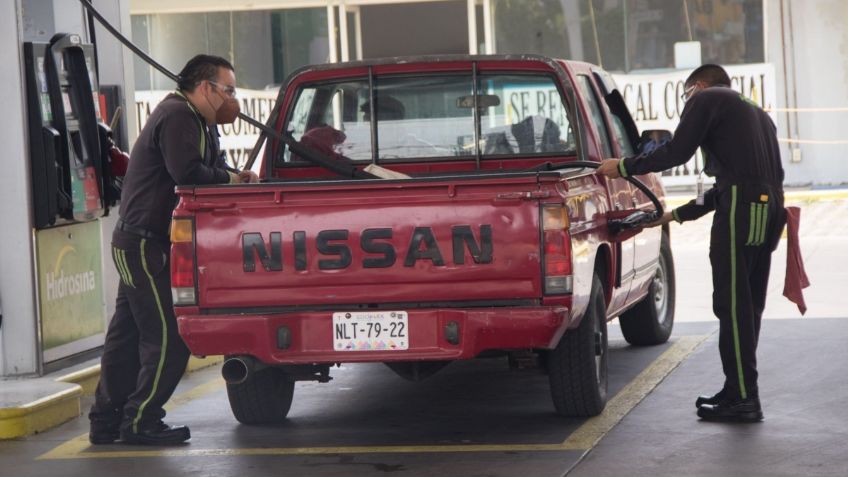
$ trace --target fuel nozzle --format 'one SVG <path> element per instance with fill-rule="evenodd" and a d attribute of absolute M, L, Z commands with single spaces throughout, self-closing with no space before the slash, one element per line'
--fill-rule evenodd
<path fill-rule="evenodd" d="M 618 234 L 626 231 L 639 229 L 652 222 L 656 221 L 658 217 L 657 211 L 647 211 L 637 210 L 631 212 L 624 216 L 619 218 L 608 218 L 608 228 L 612 234 Z"/>

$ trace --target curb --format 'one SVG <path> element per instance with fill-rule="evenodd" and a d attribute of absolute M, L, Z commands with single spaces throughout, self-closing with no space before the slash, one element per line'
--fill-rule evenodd
<path fill-rule="evenodd" d="M 100 377 L 100 365 L 96 364 L 43 383 L 45 388 L 55 387 L 55 383 L 68 384 L 68 388 L 23 404 L 4 407 L 3 399 L 13 397 L 12 393 L 0 392 L 0 440 L 19 438 L 42 432 L 62 424 L 81 415 L 81 398 L 93 395 Z M 203 358 L 191 356 L 185 373 L 193 372 L 219 364 L 223 361 L 223 356 L 211 356 Z M 35 380 L 28 382 L 24 380 L 20 383 L 38 386 Z"/>
<path fill-rule="evenodd" d="M 72 387 L 37 400 L 20 406 L 7 408 L 0 408 L 0 439 L 13 439 L 41 432 L 80 416 L 80 399 L 83 393 L 81 385 L 73 385 Z"/>
<path fill-rule="evenodd" d="M 100 371 L 100 365 L 94 365 L 72 373 L 59 377 L 54 381 L 80 385 L 83 396 L 90 396 L 94 394 L 99 379 Z"/>

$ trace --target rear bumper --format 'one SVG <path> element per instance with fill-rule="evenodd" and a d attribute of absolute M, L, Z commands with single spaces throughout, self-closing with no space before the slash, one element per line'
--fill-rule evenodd
<path fill-rule="evenodd" d="M 194 355 L 250 355 L 267 364 L 296 364 L 470 359 L 487 350 L 542 348 L 553 348 L 569 324 L 569 308 L 562 306 L 521 308 L 425 309 L 408 310 L 409 322 L 409 349 L 398 351 L 334 351 L 333 345 L 332 311 L 240 315 L 236 314 L 217 315 L 183 314 L 176 310 L 180 334 Z M 289 328 L 290 344 L 287 349 L 279 349 L 277 338 L 280 327 Z M 451 344 L 446 337 L 447 326 L 459 326 L 458 344 Z"/>

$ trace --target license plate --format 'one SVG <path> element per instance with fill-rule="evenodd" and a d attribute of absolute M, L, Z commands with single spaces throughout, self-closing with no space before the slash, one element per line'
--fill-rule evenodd
<path fill-rule="evenodd" d="M 368 312 L 337 312 L 333 314 L 333 325 L 334 349 L 338 351 L 384 351 L 407 350 L 409 346 L 409 332 L 407 311 L 370 311 Z"/>

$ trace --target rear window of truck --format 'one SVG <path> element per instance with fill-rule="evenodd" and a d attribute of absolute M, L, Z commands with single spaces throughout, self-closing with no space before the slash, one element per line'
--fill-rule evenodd
<path fill-rule="evenodd" d="M 545 75 L 520 74 L 479 74 L 476 93 L 471 74 L 446 74 L 442 75 L 379 77 L 374 80 L 373 102 L 367 78 L 301 86 L 284 127 L 297 140 L 328 155 L 343 155 L 357 162 L 386 162 L 428 159 L 468 159 L 476 156 L 478 147 L 483 158 L 492 157 L 561 154 L 574 154 L 576 147 L 561 94 L 553 78 Z M 285 162 L 299 162 L 300 158 L 285 148 L 280 158 Z M 479 141 L 475 144 L 475 128 L 479 126 Z M 480 113 L 474 115 L 475 104 Z"/>

